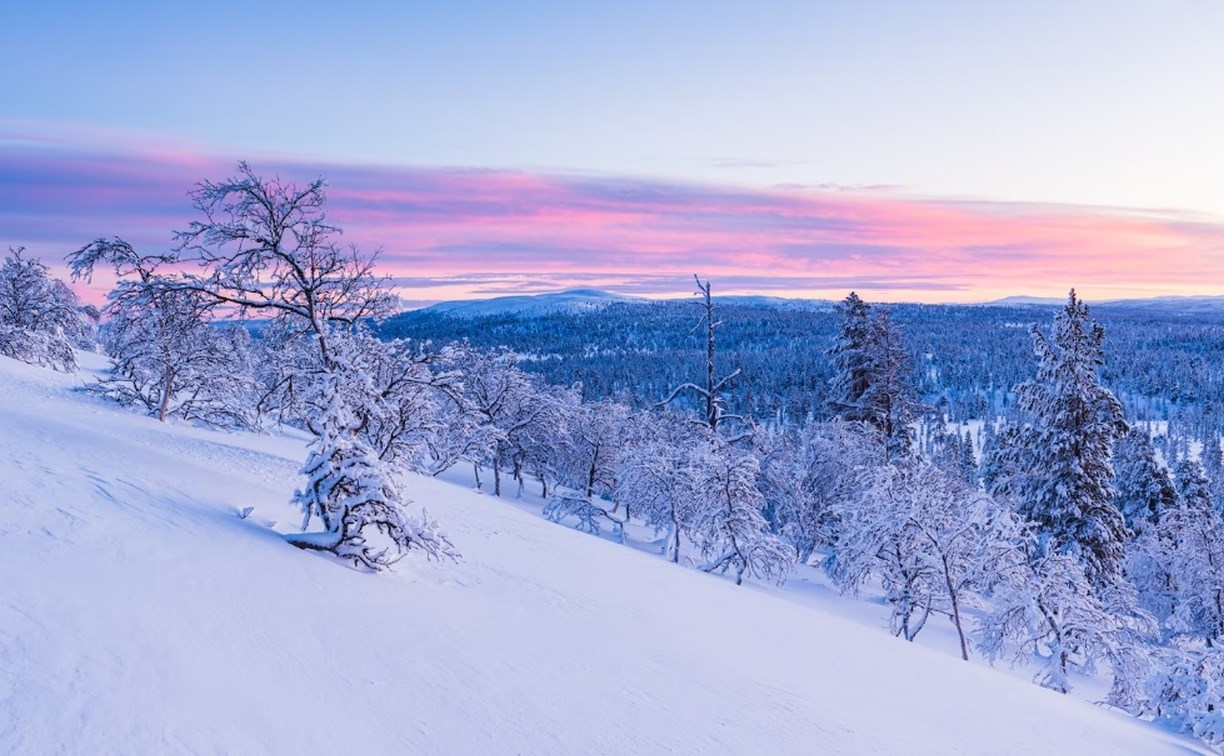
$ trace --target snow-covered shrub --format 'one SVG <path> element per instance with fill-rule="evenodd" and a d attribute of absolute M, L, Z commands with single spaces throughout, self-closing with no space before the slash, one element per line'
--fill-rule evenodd
<path fill-rule="evenodd" d="M 674 421 L 673 416 L 665 415 L 660 420 L 647 413 L 635 417 L 626 429 L 627 441 L 619 456 L 616 478 L 616 500 L 655 531 L 656 537 L 664 536 L 661 551 L 677 564 L 680 560 L 683 541 L 691 532 L 698 502 L 692 477 L 691 450 L 700 440 L 689 424 Z"/>
<path fill-rule="evenodd" d="M 707 571 L 734 571 L 738 585 L 746 574 L 779 583 L 783 583 L 795 567 L 797 556 L 794 548 L 772 533 L 762 511 L 766 503 L 757 485 L 759 463 L 755 457 L 734 447 L 712 432 L 707 432 L 703 443 L 694 449 L 691 465 L 691 478 L 694 501 L 692 520 L 692 536 L 706 562 L 701 568 Z"/>
<path fill-rule="evenodd" d="M 623 542 L 624 537 L 623 522 L 612 515 L 606 507 L 587 496 L 567 493 L 554 493 L 549 499 L 543 511 L 543 515 L 552 522 L 560 523 L 567 518 L 573 518 L 577 521 L 574 528 L 596 535 L 601 533 L 601 522 L 611 525 L 614 538 Z"/>
<path fill-rule="evenodd" d="M 1133 587 L 1123 581 L 1098 587 L 1091 583 L 1080 560 L 1052 547 L 1042 535 L 1033 536 L 1031 523 L 1017 530 L 1012 550 L 1001 559 L 996 583 L 991 587 L 989 611 L 981 620 L 976 633 L 979 648 L 992 661 L 1007 652 L 1009 641 L 1015 643 L 1017 661 L 1033 656 L 1040 664 L 1033 681 L 1062 693 L 1070 690 L 1069 673 L 1075 669 L 1091 675 L 1100 661 L 1108 661 L 1116 668 L 1130 668 L 1137 649 L 1154 641 L 1157 630 L 1155 619 L 1140 608 Z"/>
<path fill-rule="evenodd" d="M 1169 648 L 1157 652 L 1158 663 L 1144 686 L 1145 697 L 1138 712 L 1168 723 L 1180 731 L 1191 733 L 1216 749 L 1224 753 L 1224 651 L 1217 648 L 1192 650 Z"/>
<path fill-rule="evenodd" d="M 323 531 L 286 535 L 287 541 L 302 548 L 328 551 L 369 569 L 379 569 L 397 561 L 408 549 L 419 549 L 431 558 L 455 558 L 457 554 L 440 527 L 423 512 L 418 518 L 403 511 L 405 503 L 389 470 L 359 432 L 362 420 L 353 405 L 360 403 L 361 384 L 365 382 L 363 374 L 347 372 L 343 361 L 325 375 L 313 403 L 320 408 L 307 424 L 315 437 L 308 448 L 308 457 L 300 472 L 308 478 L 305 486 L 296 491 L 293 500 L 303 511 L 302 531 L 306 531 L 315 517 L 322 523 Z M 375 533 L 382 535 L 381 541 L 370 542 Z"/>

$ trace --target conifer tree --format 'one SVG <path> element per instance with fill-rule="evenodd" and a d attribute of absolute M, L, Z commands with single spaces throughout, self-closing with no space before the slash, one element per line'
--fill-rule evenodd
<path fill-rule="evenodd" d="M 1114 452 L 1115 456 L 1116 488 L 1115 506 L 1123 516 L 1127 526 L 1133 530 L 1138 530 L 1159 520 L 1164 510 L 1176 505 L 1177 493 L 1166 469 L 1159 463 L 1147 432 L 1137 426 L 1116 442 Z"/>
<path fill-rule="evenodd" d="M 864 398 L 871 384 L 871 360 L 869 349 L 871 338 L 871 307 L 852 291 L 836 308 L 842 319 L 839 330 L 833 345 L 827 353 L 834 371 L 828 401 L 830 410 L 837 416 L 850 421 L 862 421 L 867 419 Z"/>
<path fill-rule="evenodd" d="M 908 455 L 913 449 L 911 424 L 918 415 L 920 408 L 911 381 L 909 361 L 900 332 L 886 311 L 873 310 L 853 292 L 839 305 L 843 320 L 833 346 L 827 353 L 833 366 L 829 405 L 834 414 L 846 420 L 868 423 L 882 433 L 889 458 Z"/>
<path fill-rule="evenodd" d="M 1027 426 L 1001 437 L 993 459 L 987 467 L 993 494 L 1013 497 L 1018 513 L 1034 524 L 1045 548 L 1069 554 L 1082 561 L 1089 580 L 1097 586 L 1112 582 L 1120 576 L 1123 547 L 1130 534 L 1115 504 L 1111 447 L 1127 430 L 1120 401 L 1098 381 L 1097 367 L 1103 362 L 1104 328 L 1090 321 L 1088 307 L 1071 291 L 1066 305 L 1056 315 L 1050 337 L 1033 327 L 1034 348 L 1039 361 L 1036 379 L 1017 386 L 1017 406 L 1031 420 Z"/>

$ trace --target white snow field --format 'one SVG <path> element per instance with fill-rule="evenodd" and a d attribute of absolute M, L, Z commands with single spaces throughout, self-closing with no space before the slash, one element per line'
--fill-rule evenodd
<path fill-rule="evenodd" d="M 1054 693 L 799 602 L 771 586 L 742 586 L 555 524 L 496 499 L 442 481 L 412 478 L 410 496 L 443 523 L 464 559 L 439 565 L 411 555 L 386 574 L 366 574 L 288 545 L 273 532 L 295 528 L 300 516 L 288 503 L 305 450 L 302 438 L 215 432 L 153 421 L 70 391 L 90 375 L 65 376 L 0 358 L 0 753 L 11 754 L 712 754 L 1205 754 L 1193 742 L 1104 708 Z M 247 520 L 234 514 L 246 505 L 256 508 Z"/>

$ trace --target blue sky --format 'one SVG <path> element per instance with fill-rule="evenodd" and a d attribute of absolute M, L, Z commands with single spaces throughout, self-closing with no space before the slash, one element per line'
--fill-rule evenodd
<path fill-rule="evenodd" d="M 54 149 L 172 159 L 181 164 L 198 157 L 368 169 L 459 168 L 714 185 L 774 192 L 781 185 L 828 191 L 888 192 L 890 198 L 1058 204 L 1224 217 L 1224 144 L 1224 4 L 1208 0 L 988 3 L 650 2 L 244 3 L 225 1 L 196 6 L 161 3 L 10 3 L 0 14 L 9 32 L 1 56 L 0 99 L 0 160 L 26 159 Z"/>

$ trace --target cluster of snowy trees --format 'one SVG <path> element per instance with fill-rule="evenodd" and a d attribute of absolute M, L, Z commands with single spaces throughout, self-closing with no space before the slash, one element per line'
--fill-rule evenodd
<path fill-rule="evenodd" d="M 41 261 L 26 257 L 23 248 L 11 248 L 0 266 L 0 355 L 70 373 L 77 368 L 73 349 L 91 345 L 98 312 L 81 304 L 74 293 L 61 281 L 51 277 L 47 268 Z"/>
<path fill-rule="evenodd" d="M 1014 400 L 1001 418 L 990 417 L 977 437 L 948 419 L 947 404 L 925 405 L 912 350 L 892 313 L 851 295 L 838 306 L 825 352 L 822 403 L 802 416 L 766 422 L 731 412 L 741 391 L 741 370 L 721 371 L 716 340 L 723 324 L 708 282 L 697 281 L 702 341 L 695 372 L 646 398 L 628 391 L 593 399 L 580 384 L 549 384 L 511 349 L 378 338 L 372 326 L 391 311 L 395 299 L 374 272 L 377 255 L 342 246 L 324 214 L 324 184 L 264 180 L 243 163 L 233 178 L 198 185 L 192 196 L 197 216 L 170 251 L 146 256 L 119 239 L 97 239 L 69 257 L 73 277 L 88 278 L 101 265 L 116 275 L 99 340 L 114 364 L 94 390 L 160 418 L 255 428 L 287 423 L 312 435 L 295 501 L 303 515 L 302 531 L 286 538 L 301 548 L 327 551 L 371 569 L 385 568 L 413 548 L 437 559 L 456 555 L 436 521 L 408 511 L 399 480 L 406 471 L 435 475 L 462 463 L 496 496 L 514 496 L 537 484 L 550 519 L 623 540 L 630 524 L 654 532 L 658 550 L 669 560 L 709 571 L 781 582 L 800 564 L 819 564 L 843 592 L 883 591 L 894 633 L 912 642 L 935 617 L 954 627 L 963 657 L 1037 659 L 1039 683 L 1066 692 L 1074 673 L 1105 669 L 1112 677 L 1111 702 L 1136 713 L 1167 719 L 1213 744 L 1224 745 L 1224 497 L 1224 454 L 1210 422 L 1197 425 L 1193 443 L 1127 421 L 1122 403 L 1102 382 L 1104 331 L 1073 292 L 1048 333 L 1032 328 L 1037 373 L 1008 390 Z M 68 368 L 73 340 L 88 339 L 90 322 L 65 286 L 14 250 L 0 275 L 0 351 Z"/>

